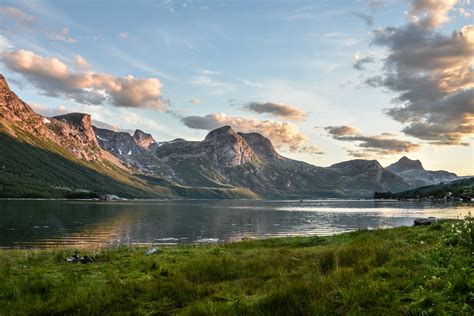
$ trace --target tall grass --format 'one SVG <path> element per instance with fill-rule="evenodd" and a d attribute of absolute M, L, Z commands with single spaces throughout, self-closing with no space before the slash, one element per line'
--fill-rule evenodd
<path fill-rule="evenodd" d="M 144 249 L 124 247 L 86 251 L 96 261 L 87 265 L 65 263 L 64 258 L 73 253 L 74 249 L 44 250 L 0 250 L 0 314 L 110 314 L 114 313 L 137 314 L 232 315 L 323 315 L 346 314 L 361 315 L 424 314 L 428 315 L 447 314 L 472 315 L 474 284 L 473 257 L 466 243 L 452 241 L 453 227 L 465 224 L 460 222 L 443 222 L 430 227 L 415 227 L 373 231 L 360 231 L 331 237 L 287 238 L 207 246 L 195 246 L 189 245 L 165 248 L 158 255 L 144 256 Z"/>

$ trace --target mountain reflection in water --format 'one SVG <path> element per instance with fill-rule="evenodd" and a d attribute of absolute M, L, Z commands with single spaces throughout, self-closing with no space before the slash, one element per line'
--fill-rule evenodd
<path fill-rule="evenodd" d="M 101 247 L 122 244 L 155 244 L 238 241 L 244 238 L 262 238 L 293 235 L 326 235 L 362 229 L 370 229 L 412 225 L 414 217 L 435 216 L 439 218 L 463 218 L 470 210 L 474 210 L 473 206 L 457 206 L 416 202 L 362 201 L 334 200 L 296 201 L 251 201 L 233 200 L 217 201 L 201 200 L 131 201 L 109 202 L 80 201 L 22 200 L 2 200 L 0 204 L 0 247 L 34 247 L 43 248 L 61 246 L 88 247 Z"/>

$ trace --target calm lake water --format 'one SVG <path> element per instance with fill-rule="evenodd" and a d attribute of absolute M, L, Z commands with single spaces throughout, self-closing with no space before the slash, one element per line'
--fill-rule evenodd
<path fill-rule="evenodd" d="M 458 206 L 417 202 L 405 202 L 342 200 L 288 201 L 202 201 L 190 200 L 98 202 L 94 201 L 4 200 L 0 202 L 0 248 L 21 247 L 54 247 L 58 246 L 91 247 L 111 246 L 121 244 L 163 244 L 186 243 L 206 243 L 236 241 L 246 238 L 263 238 L 293 235 L 327 235 L 362 229 L 370 229 L 412 225 L 414 218 L 433 216 L 440 218 L 462 218 L 474 209 L 472 205 Z"/>

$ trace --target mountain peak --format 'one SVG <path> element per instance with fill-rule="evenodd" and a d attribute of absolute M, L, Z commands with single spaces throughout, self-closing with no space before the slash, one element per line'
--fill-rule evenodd
<path fill-rule="evenodd" d="M 386 168 L 388 170 L 394 172 L 400 172 L 408 170 L 425 170 L 420 160 L 412 160 L 405 156 L 401 157 L 397 162 L 392 164 Z"/>
<path fill-rule="evenodd" d="M 371 168 L 373 169 L 382 170 L 383 168 L 377 160 L 352 159 L 354 160 L 352 160 L 346 161 L 334 164 L 330 166 L 330 168 L 341 169 L 350 169 L 359 170 L 361 173 L 363 169 L 364 170 Z"/>
<path fill-rule="evenodd" d="M 82 128 L 85 130 L 92 130 L 92 123 L 91 116 L 90 114 L 73 112 L 75 113 L 70 113 L 53 117 L 54 119 L 59 120 L 65 121 L 76 127 Z"/>
<path fill-rule="evenodd" d="M 208 134 L 205 139 L 206 140 L 208 140 L 216 138 L 223 135 L 236 135 L 235 131 L 231 128 L 232 127 L 227 125 L 219 128 L 215 129 L 208 133 Z"/>
<path fill-rule="evenodd" d="M 277 159 L 282 157 L 276 152 L 271 141 L 267 138 L 260 134 L 255 132 L 251 133 L 245 133 L 239 132 L 238 134 L 245 139 L 245 140 L 256 153 L 262 158 L 273 159 Z"/>
<path fill-rule="evenodd" d="M 151 134 L 146 133 L 138 129 L 136 129 L 133 135 L 133 139 L 138 143 L 138 145 L 144 148 L 148 148 L 154 141 L 154 140 Z"/>

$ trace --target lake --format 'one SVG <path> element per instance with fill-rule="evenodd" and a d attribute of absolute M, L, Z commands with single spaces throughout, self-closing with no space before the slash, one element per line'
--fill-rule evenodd
<path fill-rule="evenodd" d="M 264 238 L 282 236 L 292 236 L 327 235 L 363 229 L 387 228 L 412 225 L 414 218 L 433 216 L 440 218 L 462 218 L 474 209 L 473 205 L 462 205 L 456 206 L 440 203 L 355 200 L 269 201 L 216 200 L 153 200 L 101 202 L 94 201 L 34 200 L 0 200 L 0 248 L 7 248 L 44 248 L 62 246 L 85 247 L 102 247 L 122 244 L 131 245 L 150 245 L 188 243 L 210 243 L 236 241 L 248 238 Z"/>

